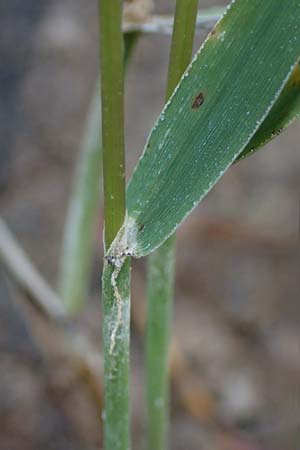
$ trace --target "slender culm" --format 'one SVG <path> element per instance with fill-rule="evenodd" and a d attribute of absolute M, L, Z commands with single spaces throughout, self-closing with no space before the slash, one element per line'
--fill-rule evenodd
<path fill-rule="evenodd" d="M 169 353 L 170 333 L 174 279 L 175 251 L 175 236 L 172 236 L 157 250 L 149 258 L 147 292 L 147 324 L 146 347 L 146 393 L 147 415 L 147 444 L 148 450 L 166 450 L 168 446 L 169 406 Z M 198 0 L 177 0 L 169 65 L 166 100 L 170 97 L 191 59 L 197 14 Z"/>
<path fill-rule="evenodd" d="M 125 213 L 124 123 L 123 52 L 122 19 L 122 0 L 99 0 L 100 20 L 101 82 L 102 112 L 103 168 L 104 187 L 105 243 L 105 250 L 109 248 L 124 219 Z M 127 259 L 120 272 L 116 273 L 116 268 L 106 261 L 104 263 L 102 282 L 104 369 L 105 408 L 103 413 L 104 433 L 104 450 L 128 450 L 130 446 L 129 420 L 129 339 L 130 295 L 130 261 Z"/>

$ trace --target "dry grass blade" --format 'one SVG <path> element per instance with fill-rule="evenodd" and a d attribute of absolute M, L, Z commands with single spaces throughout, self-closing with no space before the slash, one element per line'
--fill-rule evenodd
<path fill-rule="evenodd" d="M 67 318 L 59 298 L 43 278 L 25 254 L 2 219 L 0 219 L 0 258 L 10 277 L 15 282 L 22 293 L 22 302 L 20 306 L 29 325 L 29 330 L 45 357 L 68 364 L 83 381 L 91 391 L 98 408 L 102 407 L 103 402 L 102 387 L 102 359 L 98 352 L 85 337 L 77 333 L 77 330 L 65 330 L 63 319 Z"/>
<path fill-rule="evenodd" d="M 10 231 L 2 219 L 0 219 L 0 259 L 7 269 L 13 276 L 13 277 L 23 292 L 25 292 L 37 308 L 43 311 L 49 318 L 60 319 L 65 318 L 65 312 L 62 303 L 55 293 L 51 290 L 40 274 L 36 270 L 30 260 L 16 242 Z"/>

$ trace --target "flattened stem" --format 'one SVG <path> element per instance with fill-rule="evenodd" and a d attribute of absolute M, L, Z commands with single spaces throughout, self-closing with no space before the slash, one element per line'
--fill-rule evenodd
<path fill-rule="evenodd" d="M 99 0 L 100 13 L 101 49 L 102 123 L 103 155 L 105 231 L 105 248 L 109 248 L 125 217 L 124 132 L 123 77 L 123 39 L 121 27 L 122 19 L 122 0 Z M 102 282 L 103 326 L 105 405 L 105 409 L 103 413 L 104 433 L 104 450 L 129 450 L 130 446 L 129 419 L 129 353 L 130 283 L 130 262 L 127 258 L 116 278 L 117 268 L 105 261 Z"/>
<path fill-rule="evenodd" d="M 122 0 L 99 0 L 100 10 L 101 43 L 100 47 L 101 51 L 101 85 L 102 107 L 102 127 L 104 194 L 105 234 L 105 243 L 108 249 L 123 222 L 125 214 L 125 189 L 124 112 L 124 74 L 123 54 L 122 15 Z"/>
<path fill-rule="evenodd" d="M 104 392 L 105 408 L 103 412 L 104 442 L 104 450 L 130 450 L 130 439 L 129 386 L 129 365 L 130 349 L 129 345 L 130 331 L 130 260 L 128 259 L 123 265 L 117 280 L 117 287 L 122 299 L 121 306 L 116 302 L 114 290 L 111 281 L 114 268 L 105 261 L 102 280 L 103 324 L 104 371 Z M 112 346 L 112 335 L 114 341 Z"/>
<path fill-rule="evenodd" d="M 190 62 L 192 56 L 192 52 L 195 32 L 195 28 L 197 16 L 198 0 L 176 0 L 176 9 L 175 14 L 171 48 L 169 64 L 166 97 L 166 101 L 169 99 L 180 79 Z"/>
<path fill-rule="evenodd" d="M 146 344 L 146 393 L 147 415 L 147 442 L 148 450 L 164 450 L 168 448 L 169 408 L 169 353 L 174 283 L 174 272 L 176 245 L 175 234 L 149 257 L 147 293 L 147 321 Z M 177 0 L 169 65 L 166 101 L 170 97 L 191 59 L 197 13 L 198 0 Z"/>
<path fill-rule="evenodd" d="M 169 354 L 173 301 L 176 242 L 175 235 L 170 238 L 158 249 L 149 257 L 148 266 L 147 293 L 147 318 L 146 341 L 146 394 L 147 416 L 147 446 L 148 450 L 153 449 L 164 450 L 168 448 L 169 414 L 169 393 L 170 389 L 169 374 Z"/>

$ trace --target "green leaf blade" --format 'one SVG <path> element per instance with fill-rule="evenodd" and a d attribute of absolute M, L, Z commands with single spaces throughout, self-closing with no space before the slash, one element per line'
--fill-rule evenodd
<path fill-rule="evenodd" d="M 183 220 L 210 190 L 241 153 L 266 117 L 282 90 L 300 54 L 300 4 L 298 0 L 277 1 L 273 0 L 235 0 L 206 41 L 181 80 L 173 95 L 163 111 L 151 133 L 145 149 L 127 189 L 127 219 L 111 251 L 116 252 L 122 247 L 137 257 L 146 255 L 163 243 L 175 230 Z"/>

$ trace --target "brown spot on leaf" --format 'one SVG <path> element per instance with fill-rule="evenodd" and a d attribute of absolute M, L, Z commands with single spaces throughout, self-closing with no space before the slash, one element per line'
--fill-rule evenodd
<path fill-rule="evenodd" d="M 192 109 L 198 109 L 204 102 L 204 96 L 202 92 L 200 92 L 195 98 L 192 104 Z"/>
<path fill-rule="evenodd" d="M 220 24 L 217 25 L 210 31 L 209 36 L 210 38 L 214 38 L 214 40 L 218 38 L 220 34 Z"/>

